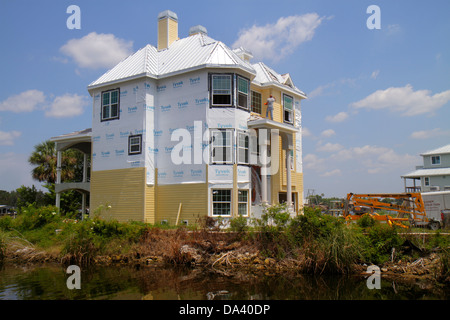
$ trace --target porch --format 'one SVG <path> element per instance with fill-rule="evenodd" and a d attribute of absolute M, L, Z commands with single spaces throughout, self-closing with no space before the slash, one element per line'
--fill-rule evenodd
<path fill-rule="evenodd" d="M 56 207 L 60 209 L 61 193 L 70 190 L 76 190 L 82 194 L 82 206 L 81 211 L 83 216 L 87 211 L 86 202 L 87 204 L 87 198 L 90 194 L 90 182 L 88 176 L 88 157 L 91 153 L 92 143 L 91 136 L 92 138 L 92 130 L 91 128 L 79 131 L 51 138 L 56 144 L 57 158 L 57 177 L 55 185 L 56 201 Z M 80 150 L 83 154 L 83 172 L 82 181 L 72 182 L 65 182 L 61 181 L 61 176 L 62 152 L 70 148 Z"/>

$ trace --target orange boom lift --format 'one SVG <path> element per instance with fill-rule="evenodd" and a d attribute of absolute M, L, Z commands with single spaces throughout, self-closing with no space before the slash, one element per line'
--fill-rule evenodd
<path fill-rule="evenodd" d="M 347 221 L 358 220 L 364 215 L 368 214 L 374 219 L 380 221 L 384 221 L 391 226 L 395 225 L 403 228 L 407 228 L 410 226 L 427 226 L 429 223 L 426 213 L 423 200 L 420 193 L 379 194 L 357 194 L 349 193 L 346 200 L 343 205 L 343 215 Z M 382 199 L 394 199 L 403 201 L 401 205 L 383 202 Z M 374 210 L 384 210 L 389 211 L 389 214 L 379 214 Z"/>

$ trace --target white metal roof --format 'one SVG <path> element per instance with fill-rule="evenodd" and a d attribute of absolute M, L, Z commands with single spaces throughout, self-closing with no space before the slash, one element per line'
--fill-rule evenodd
<path fill-rule="evenodd" d="M 409 173 L 401 176 L 403 178 L 418 178 L 426 176 L 435 176 L 450 175 L 450 168 L 435 168 L 431 169 L 419 169 Z"/>
<path fill-rule="evenodd" d="M 441 154 L 445 154 L 450 153 L 450 144 L 447 145 L 436 149 L 431 150 L 421 154 L 421 156 L 432 155 Z"/>
<path fill-rule="evenodd" d="M 71 133 L 61 135 L 56 137 L 53 137 L 49 140 L 54 141 L 64 140 L 73 139 L 78 139 L 87 137 L 91 137 L 92 133 L 92 129 L 90 128 L 89 128 L 82 130 L 73 132 Z"/>
<path fill-rule="evenodd" d="M 123 80 L 130 79 L 134 77 L 147 76 L 154 78 L 159 78 L 172 75 L 178 72 L 184 72 L 193 69 L 203 67 L 214 67 L 241 68 L 250 74 L 255 75 L 255 71 L 250 64 L 240 58 L 229 48 L 224 44 L 211 38 L 204 34 L 198 33 L 175 41 L 166 49 L 158 51 L 154 46 L 149 45 L 139 50 L 122 61 L 88 86 L 88 89 Z"/>
<path fill-rule="evenodd" d="M 198 33 L 175 41 L 166 49 L 158 51 L 154 46 L 148 45 L 126 58 L 89 85 L 88 90 L 126 80 L 145 76 L 157 79 L 205 67 L 214 68 L 238 68 L 249 74 L 254 82 L 260 85 L 276 85 L 280 86 L 284 89 L 300 95 L 306 97 L 304 93 L 294 86 L 288 74 L 281 75 L 262 63 L 252 64 L 242 59 L 232 50 L 223 43 L 215 40 L 203 33 Z"/>
<path fill-rule="evenodd" d="M 275 71 L 271 68 L 266 65 L 262 62 L 260 62 L 252 65 L 256 72 L 256 78 L 252 81 L 262 86 L 271 85 L 284 86 L 288 88 L 295 93 L 300 95 L 306 98 L 306 94 L 297 88 L 293 83 L 291 78 L 289 74 L 284 74 L 282 75 Z"/>

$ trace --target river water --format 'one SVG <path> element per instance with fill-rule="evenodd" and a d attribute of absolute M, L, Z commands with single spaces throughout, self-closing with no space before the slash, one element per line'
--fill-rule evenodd
<path fill-rule="evenodd" d="M 197 269 L 186 269 L 156 266 L 113 266 L 93 267 L 81 271 L 81 289 L 68 289 L 66 282 L 70 276 L 62 266 L 52 264 L 19 266 L 9 265 L 0 266 L 0 300 L 178 300 L 397 300 L 401 299 L 416 300 L 422 299 L 445 300 L 450 298 L 450 289 L 429 283 L 406 283 L 381 279 L 381 289 L 368 289 L 366 279 L 359 277 L 298 275 L 292 276 L 263 274 L 258 276 L 253 274 L 228 275 Z"/>

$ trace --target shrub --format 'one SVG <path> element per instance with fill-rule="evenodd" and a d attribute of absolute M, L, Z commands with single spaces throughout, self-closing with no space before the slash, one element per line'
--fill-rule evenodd
<path fill-rule="evenodd" d="M 12 228 L 13 224 L 13 220 L 10 216 L 7 216 L 0 218 L 0 231 L 10 231 Z"/>
<path fill-rule="evenodd" d="M 247 222 L 247 218 L 243 217 L 244 216 L 241 216 L 237 217 L 230 219 L 229 224 L 230 222 L 230 228 L 232 231 L 239 232 L 244 232 L 248 230 Z"/>
<path fill-rule="evenodd" d="M 22 213 L 18 216 L 14 222 L 15 227 L 22 231 L 32 230 L 40 228 L 48 224 L 54 222 L 58 222 L 62 220 L 59 214 L 57 214 L 58 210 L 55 206 L 46 206 L 37 208 L 33 205 L 29 205 L 28 207 L 22 209 Z"/>
<path fill-rule="evenodd" d="M 293 219 L 289 226 L 288 231 L 291 235 L 291 239 L 295 241 L 299 245 L 303 244 L 306 241 L 311 241 L 315 239 L 324 238 L 328 237 L 336 228 L 341 228 L 345 226 L 345 223 L 343 219 L 320 213 L 320 210 L 317 210 L 309 208 L 305 208 L 304 214 L 298 216 Z"/>
<path fill-rule="evenodd" d="M 367 228 L 375 226 L 376 220 L 372 218 L 369 214 L 366 214 L 361 217 L 361 218 L 357 220 L 357 225 L 361 227 L 362 228 Z"/>
<path fill-rule="evenodd" d="M 0 232 L 0 263 L 1 263 L 6 255 L 6 245 L 5 234 L 2 232 Z"/>
<path fill-rule="evenodd" d="M 398 234 L 397 229 L 386 224 L 377 223 L 374 226 L 367 229 L 367 235 L 365 238 L 364 249 L 365 255 L 364 253 L 365 259 L 369 262 L 376 264 L 381 264 L 387 261 L 389 258 L 393 248 L 398 249 L 403 242 L 401 238 Z"/>
<path fill-rule="evenodd" d="M 305 210 L 304 214 L 293 219 L 288 229 L 289 238 L 295 246 L 299 248 L 300 255 L 303 257 L 303 268 L 305 272 L 316 273 L 348 273 L 352 270 L 354 265 L 361 257 L 362 244 L 360 238 L 361 234 L 346 225 L 343 219 L 324 214 L 321 214 L 319 210 L 310 209 L 312 210 Z"/>
<path fill-rule="evenodd" d="M 68 264 L 76 264 L 80 266 L 85 266 L 91 264 L 94 258 L 100 251 L 100 247 L 95 238 L 92 228 L 91 222 L 84 222 L 71 226 L 65 231 L 69 233 L 65 239 L 61 253 L 62 255 L 62 262 Z"/>

